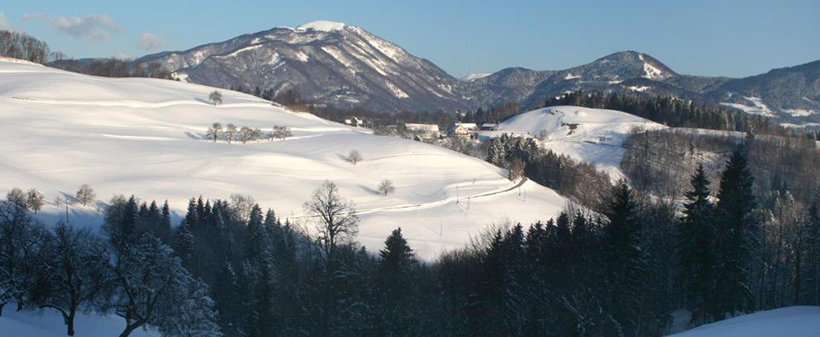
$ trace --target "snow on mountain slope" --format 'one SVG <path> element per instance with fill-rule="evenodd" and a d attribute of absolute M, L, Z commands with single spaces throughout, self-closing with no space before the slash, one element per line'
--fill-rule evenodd
<path fill-rule="evenodd" d="M 18 312 L 14 310 L 16 305 L 12 303 L 6 307 L 0 319 L 0 336 L 41 337 L 65 336 L 66 328 L 61 315 L 53 310 L 45 310 L 41 312 L 33 311 L 26 311 Z M 91 314 L 78 313 L 75 319 L 75 336 L 88 337 L 104 337 L 117 336 L 125 329 L 125 319 L 114 315 L 102 316 Z M 161 336 L 157 331 L 139 329 L 131 333 L 131 337 L 148 337 Z"/>
<path fill-rule="evenodd" d="M 559 154 L 565 154 L 575 159 L 595 164 L 598 168 L 606 172 L 616 179 L 622 176 L 619 166 L 624 152 L 622 145 L 632 130 L 636 128 L 646 130 L 665 128 L 665 126 L 624 112 L 613 110 L 587 108 L 574 106 L 557 106 L 531 111 L 512 117 L 499 125 L 498 130 L 512 132 L 527 132 L 541 141 L 541 145 Z"/>
<path fill-rule="evenodd" d="M 177 77 L 190 82 L 225 88 L 238 87 L 249 89 L 271 90 L 275 96 L 294 89 L 302 100 L 348 108 L 364 108 L 375 111 L 425 110 L 429 111 L 463 109 L 466 105 L 457 89 L 460 82 L 429 61 L 416 57 L 397 45 L 376 36 L 359 27 L 331 21 L 316 21 L 295 27 L 279 27 L 251 34 L 242 35 L 226 41 L 199 46 L 185 51 L 167 52 L 144 56 L 139 62 L 158 62 Z"/>
<path fill-rule="evenodd" d="M 291 112 L 249 95 L 223 90 L 223 105 L 213 106 L 204 101 L 213 88 L 168 80 L 99 78 L 19 63 L 0 62 L 0 123 L 5 129 L 0 135 L 0 194 L 14 187 L 42 189 L 49 202 L 42 217 L 53 222 L 65 215 L 52 201 L 60 194 L 73 195 L 81 184 L 88 183 L 95 189 L 99 200 L 106 201 L 116 194 L 133 194 L 147 201 L 168 199 L 173 209 L 183 215 L 190 197 L 227 198 L 233 193 L 251 194 L 261 206 L 273 208 L 280 217 L 302 222 L 302 205 L 325 179 L 337 182 L 344 197 L 354 200 L 361 215 L 359 240 L 372 251 L 380 248 L 390 231 L 400 226 L 413 247 L 423 258 L 431 258 L 444 249 L 459 247 L 490 224 L 508 219 L 525 223 L 552 217 L 564 204 L 564 199 L 551 190 L 529 181 L 509 182 L 505 171 L 478 159 L 419 142 L 372 135 L 367 129 L 352 128 L 307 114 Z M 294 136 L 284 141 L 228 144 L 201 139 L 214 121 L 270 130 L 275 125 L 291 127 Z M 98 225 L 102 219 L 94 208 L 71 207 L 71 222 Z M 380 180 L 392 179 L 397 192 L 386 197 L 376 191 Z M 359 150 L 364 159 L 355 166 L 343 160 L 351 149 Z"/>
<path fill-rule="evenodd" d="M 806 306 L 798 306 L 796 307 L 789 307 L 749 314 L 702 326 L 671 336 L 680 337 L 768 337 L 772 336 L 805 337 L 811 337 L 820 335 L 820 307 Z"/>

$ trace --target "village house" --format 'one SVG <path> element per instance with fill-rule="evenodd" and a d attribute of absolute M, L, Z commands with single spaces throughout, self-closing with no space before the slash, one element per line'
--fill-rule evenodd
<path fill-rule="evenodd" d="M 478 126 L 474 123 L 464 123 L 459 122 L 455 123 L 452 129 L 452 134 L 457 137 L 463 139 L 468 139 L 472 138 L 476 131 L 478 131 Z"/>
<path fill-rule="evenodd" d="M 404 128 L 408 131 L 416 133 L 419 138 L 428 140 L 433 139 L 439 138 L 440 134 L 438 125 L 434 124 L 424 124 L 410 123 L 406 123 Z"/>

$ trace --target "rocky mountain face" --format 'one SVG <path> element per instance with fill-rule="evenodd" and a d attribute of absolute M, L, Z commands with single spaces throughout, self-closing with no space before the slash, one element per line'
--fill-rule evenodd
<path fill-rule="evenodd" d="M 304 101 L 344 108 L 363 108 L 375 111 L 461 111 L 513 102 L 528 108 L 538 107 L 547 98 L 578 90 L 615 92 L 650 96 L 661 95 L 720 104 L 750 113 L 770 116 L 789 121 L 820 121 L 820 61 L 794 67 L 773 70 L 766 74 L 738 79 L 681 75 L 650 55 L 633 51 L 618 52 L 577 67 L 563 70 L 540 71 L 521 68 L 507 68 L 492 74 L 474 74 L 458 80 L 429 61 L 412 55 L 397 45 L 375 36 L 361 28 L 334 22 L 318 21 L 293 28 L 283 27 L 237 37 L 227 41 L 200 46 L 186 51 L 161 53 L 142 57 L 138 62 L 159 62 L 181 80 L 218 87 L 272 90 L 278 94 L 293 89 Z"/>

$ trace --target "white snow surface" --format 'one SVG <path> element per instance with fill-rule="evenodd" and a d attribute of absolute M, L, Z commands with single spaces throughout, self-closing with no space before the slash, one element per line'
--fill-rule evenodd
<path fill-rule="evenodd" d="M 574 159 L 594 164 L 597 168 L 606 172 L 615 180 L 624 176 L 619 168 L 625 149 L 621 146 L 633 129 L 651 130 L 666 128 L 662 125 L 624 112 L 613 110 L 588 108 L 573 106 L 557 106 L 527 112 L 513 117 L 505 121 L 498 126 L 499 132 L 527 132 L 540 140 L 542 146 L 560 154 L 564 154 Z"/>
<path fill-rule="evenodd" d="M 338 31 L 345 28 L 345 24 L 340 22 L 329 21 L 323 20 L 311 22 L 296 27 L 296 30 L 306 31 L 309 30 L 328 32 Z"/>
<path fill-rule="evenodd" d="M 530 181 L 510 182 L 505 171 L 481 160 L 438 147 L 404 139 L 372 135 L 367 129 L 349 127 L 307 114 L 291 112 L 252 96 L 221 89 L 224 103 L 218 107 L 207 103 L 207 96 L 215 88 L 173 81 L 152 79 L 114 79 L 88 76 L 40 66 L 0 61 L 0 133 L 0 196 L 15 187 L 41 189 L 48 202 L 40 216 L 46 223 L 63 219 L 66 210 L 57 208 L 53 201 L 57 195 L 73 195 L 81 184 L 88 183 L 96 192 L 99 206 L 116 194 L 134 195 L 146 201 L 167 199 L 177 217 L 184 216 L 188 199 L 195 196 L 225 199 L 235 193 L 252 195 L 263 208 L 272 208 L 280 218 L 305 225 L 302 205 L 325 180 L 335 181 L 343 196 L 354 201 L 361 218 L 358 240 L 371 251 L 381 249 L 386 236 L 398 226 L 421 258 L 432 259 L 445 250 L 461 247 L 491 224 L 509 220 L 525 224 L 553 217 L 565 205 L 565 199 L 551 190 Z M 201 139 L 213 122 L 270 130 L 275 125 L 291 127 L 294 136 L 284 141 L 228 144 Z M 70 206 L 71 223 L 98 227 L 102 219 L 99 207 Z M 395 193 L 385 197 L 376 192 L 380 180 L 391 179 L 396 187 Z M 355 148 L 364 159 L 354 166 L 344 159 Z"/>
<path fill-rule="evenodd" d="M 486 77 L 492 75 L 492 73 L 471 73 L 461 77 L 462 82 L 463 81 L 468 82 Z"/>
<path fill-rule="evenodd" d="M 820 307 L 808 306 L 796 306 L 783 308 L 740 316 L 714 323 L 701 326 L 672 336 L 679 337 L 769 337 L 773 336 L 792 337 L 811 337 L 820 336 Z"/>
<path fill-rule="evenodd" d="M 0 319 L 0 336 L 17 337 L 49 337 L 66 335 L 66 327 L 61 316 L 57 311 L 49 309 L 41 311 L 16 311 L 16 304 L 12 303 L 6 306 Z M 78 313 L 75 319 L 75 336 L 84 337 L 104 337 L 117 336 L 125 329 L 125 319 L 114 315 L 101 316 L 94 314 Z M 154 330 L 138 329 L 131 333 L 131 337 L 159 337 L 160 333 Z"/>
<path fill-rule="evenodd" d="M 750 105 L 735 103 L 728 103 L 724 102 L 720 103 L 722 105 L 732 107 L 740 110 L 746 113 L 760 115 L 770 117 L 776 117 L 776 114 L 763 102 L 761 98 L 752 96 L 743 96 L 744 99 L 752 104 L 750 107 Z"/>

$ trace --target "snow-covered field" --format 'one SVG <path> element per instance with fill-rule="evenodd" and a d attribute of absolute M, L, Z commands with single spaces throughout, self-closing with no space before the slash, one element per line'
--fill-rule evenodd
<path fill-rule="evenodd" d="M 783 337 L 809 337 L 820 336 L 820 307 L 798 306 L 796 307 L 788 307 L 741 316 L 714 323 L 701 326 L 672 336 L 679 337 L 770 337 L 774 336 Z"/>
<path fill-rule="evenodd" d="M 632 129 L 651 130 L 665 128 L 665 126 L 624 112 L 613 110 L 588 108 L 573 106 L 556 106 L 527 112 L 513 117 L 500 124 L 497 130 L 511 132 L 527 132 L 541 141 L 541 145 L 559 154 L 564 154 L 574 159 L 596 164 L 599 169 L 606 172 L 616 179 L 622 176 L 619 166 L 625 150 L 622 146 Z"/>
<path fill-rule="evenodd" d="M 371 135 L 367 129 L 351 128 L 306 114 L 289 112 L 253 96 L 222 90 L 224 103 L 217 107 L 206 102 L 213 88 L 165 80 L 97 78 L 30 64 L 0 61 L 0 194 L 14 187 L 41 189 L 48 199 L 42 218 L 53 221 L 64 217 L 65 210 L 57 209 L 53 201 L 57 195 L 73 195 L 81 184 L 88 183 L 96 192 L 98 201 L 105 202 L 116 194 L 133 194 L 144 200 L 168 200 L 178 215 L 184 215 L 189 197 L 226 198 L 235 193 L 252 195 L 261 206 L 273 208 L 280 217 L 303 222 L 302 205 L 325 180 L 335 181 L 344 196 L 354 201 L 361 215 L 359 240 L 372 251 L 380 248 L 391 229 L 401 226 L 411 245 L 423 258 L 433 258 L 443 250 L 462 246 L 490 224 L 510 220 L 526 224 L 554 216 L 563 206 L 565 200 L 553 191 L 529 181 L 520 184 L 507 180 L 505 171 L 478 159 L 414 141 Z M 227 144 L 201 139 L 214 121 L 270 130 L 275 125 L 291 127 L 294 136 L 284 141 Z M 69 210 L 71 221 L 97 227 L 101 221 L 97 207 L 72 206 Z M 397 192 L 386 197 L 375 191 L 382 179 L 392 179 Z M 344 160 L 349 151 L 355 149 L 365 158 L 355 166 Z"/>
<path fill-rule="evenodd" d="M 66 327 L 60 314 L 51 309 L 40 311 L 27 311 L 17 312 L 14 302 L 6 306 L 0 319 L 0 336 L 17 337 L 49 337 L 66 335 Z M 78 313 L 75 319 L 75 336 L 82 337 L 106 337 L 117 336 L 125 329 L 125 319 L 114 315 L 102 316 L 92 314 Z M 157 331 L 138 329 L 131 334 L 132 337 L 148 337 L 161 336 Z"/>

